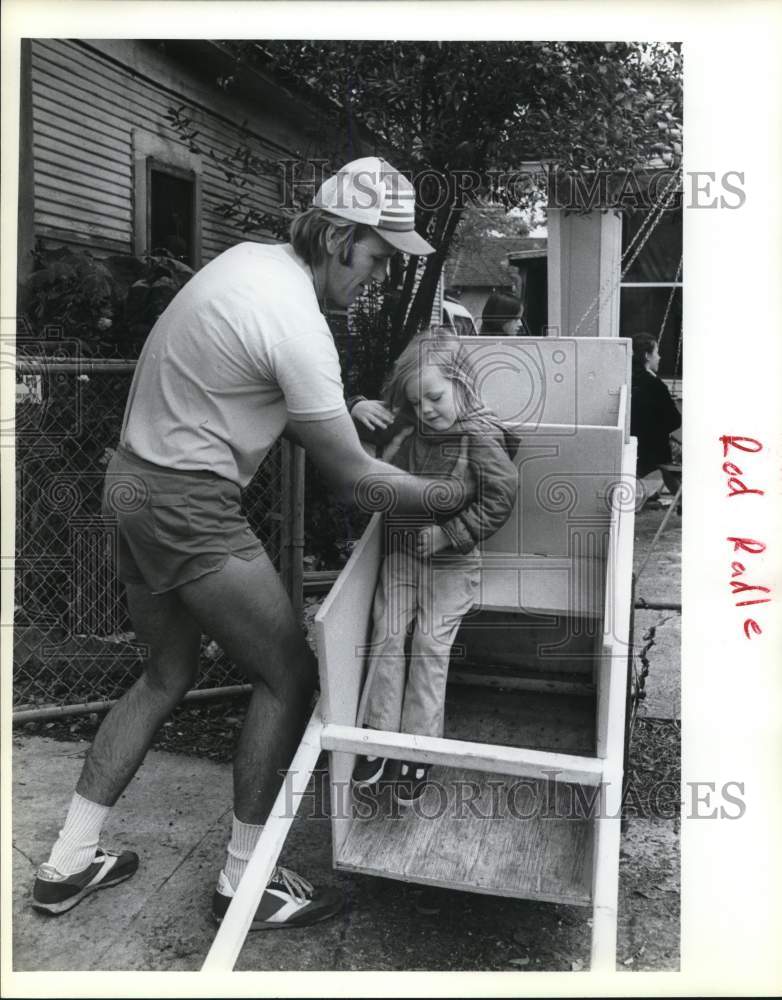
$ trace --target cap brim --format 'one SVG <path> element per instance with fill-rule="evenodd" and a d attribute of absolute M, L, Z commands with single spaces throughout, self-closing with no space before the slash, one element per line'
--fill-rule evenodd
<path fill-rule="evenodd" d="M 416 256 L 425 256 L 435 252 L 434 248 L 426 240 L 413 230 L 399 232 L 377 227 L 373 227 L 379 236 L 397 250 Z"/>

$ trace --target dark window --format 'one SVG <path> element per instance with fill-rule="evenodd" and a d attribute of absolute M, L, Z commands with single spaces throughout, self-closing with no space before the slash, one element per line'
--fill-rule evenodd
<path fill-rule="evenodd" d="M 666 379 L 682 378 L 680 333 L 682 326 L 682 287 L 625 287 L 621 289 L 620 311 L 622 336 L 630 337 L 638 333 L 648 333 L 657 338 L 660 355 L 659 376 Z"/>
<path fill-rule="evenodd" d="M 624 266 L 632 259 L 643 243 L 643 248 L 635 259 L 622 279 L 624 283 L 647 282 L 681 282 L 683 275 L 677 273 L 682 255 L 682 212 L 678 210 L 665 210 L 654 226 L 645 243 L 643 234 L 638 235 L 642 227 L 644 235 L 648 232 L 649 220 L 645 213 L 638 212 L 627 215 L 623 220 L 622 247 Z"/>
<path fill-rule="evenodd" d="M 628 337 L 640 332 L 649 333 L 657 339 L 661 358 L 658 375 L 666 379 L 677 379 L 682 377 L 682 297 L 683 293 L 682 212 L 679 208 L 664 211 L 655 221 L 656 212 L 626 214 L 623 219 L 622 244 L 622 270 L 627 269 L 622 278 L 620 306 L 620 334 Z"/>
<path fill-rule="evenodd" d="M 165 249 L 174 257 L 194 267 L 194 249 L 195 184 L 193 179 L 151 166 L 149 174 L 149 219 L 150 233 L 149 246 L 152 253 Z"/>

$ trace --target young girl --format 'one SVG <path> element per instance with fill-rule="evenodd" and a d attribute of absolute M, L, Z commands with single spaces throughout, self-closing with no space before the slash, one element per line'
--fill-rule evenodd
<path fill-rule="evenodd" d="M 411 426 L 394 455 L 383 456 L 401 469 L 438 478 L 452 477 L 453 488 L 464 492 L 464 504 L 456 516 L 438 515 L 436 508 L 425 523 L 387 516 L 386 527 L 386 554 L 380 573 L 373 606 L 373 630 L 367 677 L 358 713 L 358 724 L 373 729 L 442 737 L 445 693 L 451 647 L 462 618 L 474 604 L 479 586 L 479 557 L 476 546 L 508 520 L 517 491 L 517 471 L 511 459 L 518 442 L 483 405 L 475 389 L 474 378 L 458 340 L 432 336 L 412 341 L 398 359 L 385 388 L 384 401 L 389 408 L 409 420 Z M 394 786 L 396 800 L 407 805 L 420 796 L 427 782 L 428 765 L 401 762 Z M 372 785 L 381 779 L 386 762 L 383 758 L 358 756 L 352 779 L 358 785 Z M 414 622 L 406 681 L 405 645 L 408 628 Z"/>

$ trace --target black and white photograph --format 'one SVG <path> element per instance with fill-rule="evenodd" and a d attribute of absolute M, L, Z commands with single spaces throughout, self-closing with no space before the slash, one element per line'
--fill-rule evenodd
<path fill-rule="evenodd" d="M 779 330 L 780 22 L 765 4 L 716 4 L 726 22 L 714 26 L 697 6 L 671 4 L 655 25 L 650 4 L 222 3 L 164 4 L 8 4 L 3 24 L 3 143 L 3 781 L 3 995 L 153 995 L 134 973 L 168 973 L 164 995 L 466 995 L 716 995 L 774 995 L 781 988 L 777 765 L 782 747 L 779 639 Z M 732 84 L 719 70 L 721 53 L 737 52 Z"/>

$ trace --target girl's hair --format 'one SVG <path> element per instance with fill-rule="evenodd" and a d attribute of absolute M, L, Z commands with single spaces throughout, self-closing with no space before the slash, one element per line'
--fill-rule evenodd
<path fill-rule="evenodd" d="M 353 245 L 365 238 L 372 230 L 369 226 L 343 219 L 317 207 L 313 207 L 295 216 L 291 223 L 290 230 L 291 243 L 296 253 L 310 266 L 318 266 L 328 255 L 326 239 L 331 229 L 336 230 L 339 261 L 344 265 L 350 265 Z"/>
<path fill-rule="evenodd" d="M 490 294 L 484 306 L 482 314 L 481 334 L 503 334 L 503 324 L 519 317 L 523 305 L 519 298 L 511 294 L 495 291 Z"/>
<path fill-rule="evenodd" d="M 412 411 L 405 390 L 408 381 L 426 367 L 437 367 L 445 378 L 455 383 L 457 410 L 461 415 L 481 408 L 483 404 L 476 389 L 475 376 L 461 341 L 441 328 L 433 328 L 429 334 L 416 337 L 406 346 L 396 361 L 382 391 L 383 400 L 390 409 L 400 410 L 412 417 Z"/>
<path fill-rule="evenodd" d="M 634 375 L 646 370 L 646 361 L 647 355 L 653 352 L 658 343 L 657 338 L 648 333 L 641 332 L 632 336 L 632 371 Z"/>

